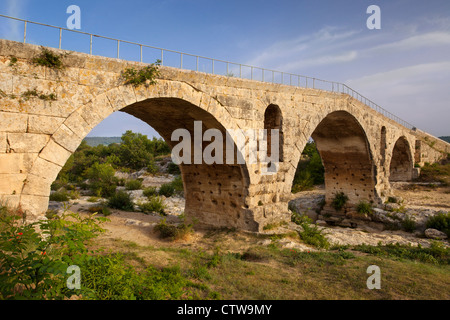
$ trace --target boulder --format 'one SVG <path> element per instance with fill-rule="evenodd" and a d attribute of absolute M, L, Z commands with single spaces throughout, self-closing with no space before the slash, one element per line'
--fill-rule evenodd
<path fill-rule="evenodd" d="M 443 232 L 436 229 L 431 228 L 427 228 L 424 233 L 427 238 L 440 240 L 449 238 L 448 237 L 447 234 Z"/>

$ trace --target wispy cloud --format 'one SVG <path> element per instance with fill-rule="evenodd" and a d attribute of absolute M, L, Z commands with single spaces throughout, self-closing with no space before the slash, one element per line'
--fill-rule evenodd
<path fill-rule="evenodd" d="M 3 24 L 2 32 L 3 36 L 7 39 L 16 40 L 20 40 L 23 35 L 23 23 L 16 21 L 12 20 L 8 20 L 7 23 Z M 24 5 L 24 0 L 6 0 L 6 15 L 13 17 L 20 18 Z"/>

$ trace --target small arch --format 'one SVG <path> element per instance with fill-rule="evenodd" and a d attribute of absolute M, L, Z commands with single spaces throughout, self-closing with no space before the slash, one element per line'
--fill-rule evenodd
<path fill-rule="evenodd" d="M 392 156 L 390 164 L 390 172 L 389 181 L 393 182 L 398 181 L 411 181 L 413 176 L 413 159 L 409 142 L 403 135 L 397 140 L 395 144 L 392 152 Z"/>
<path fill-rule="evenodd" d="M 283 134 L 283 123 L 282 114 L 280 109 L 278 105 L 270 104 L 266 109 L 264 115 L 264 129 L 267 130 L 267 154 L 269 158 L 272 154 L 272 130 L 278 130 L 279 134 L 279 162 L 283 162 L 283 141 L 284 143 Z"/>

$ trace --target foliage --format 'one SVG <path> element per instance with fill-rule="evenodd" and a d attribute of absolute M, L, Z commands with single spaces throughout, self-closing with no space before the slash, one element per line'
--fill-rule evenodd
<path fill-rule="evenodd" d="M 315 185 L 319 185 L 324 183 L 324 169 L 319 152 L 318 151 L 314 142 L 308 142 L 305 147 L 302 156 L 303 160 L 300 161 L 297 167 L 293 182 L 292 192 L 296 193 L 300 191 L 309 190 Z"/>
<path fill-rule="evenodd" d="M 28 100 L 32 97 L 35 97 L 45 101 L 55 101 L 57 100 L 57 96 L 53 93 L 48 94 L 44 94 L 44 93 L 39 91 L 35 88 L 32 90 L 28 90 L 21 94 L 23 95 L 21 95 L 26 101 Z"/>
<path fill-rule="evenodd" d="M 174 163 L 172 162 L 171 162 L 168 164 L 167 171 L 170 174 L 180 175 L 181 174 L 180 167 Z"/>
<path fill-rule="evenodd" d="M 66 285 L 66 272 L 69 265 L 78 264 L 86 259 L 88 251 L 86 245 L 88 241 L 103 231 L 99 223 L 105 220 L 91 216 L 84 218 L 74 213 L 66 213 L 59 217 L 28 224 L 21 223 L 21 217 L 12 215 L 2 209 L 0 217 L 0 265 L 0 299 L 62 299 L 70 297 L 74 292 L 68 289 Z"/>
<path fill-rule="evenodd" d="M 51 201 L 64 202 L 69 201 L 69 196 L 66 190 L 62 190 L 60 191 L 52 192 L 50 195 L 49 200 Z"/>
<path fill-rule="evenodd" d="M 445 233 L 450 237 L 450 212 L 445 213 L 443 212 L 438 212 L 437 214 L 431 217 L 427 220 L 426 225 L 427 228 L 431 228 L 439 230 Z"/>
<path fill-rule="evenodd" d="M 134 211 L 134 205 L 132 201 L 131 197 L 127 192 L 120 190 L 115 192 L 108 200 L 107 204 L 110 208 L 122 210 L 127 211 Z"/>
<path fill-rule="evenodd" d="M 348 200 L 348 196 L 343 193 L 344 192 L 338 192 L 340 193 L 336 193 L 334 198 L 333 199 L 331 204 L 336 211 L 338 211 L 342 209 L 344 207 Z"/>
<path fill-rule="evenodd" d="M 185 223 L 179 224 L 180 225 L 168 224 L 165 219 L 163 219 L 155 226 L 154 230 L 158 232 L 159 232 L 160 238 L 168 238 L 171 240 L 178 240 L 185 239 L 192 231 L 193 225 L 191 224 L 186 225 Z"/>
<path fill-rule="evenodd" d="M 111 165 L 106 163 L 102 164 L 95 162 L 92 166 L 85 171 L 85 176 L 89 179 L 88 186 L 91 191 L 97 196 L 108 197 L 114 194 L 118 183 L 118 179 L 115 175 L 115 170 Z"/>
<path fill-rule="evenodd" d="M 158 60 L 156 62 L 150 65 L 140 69 L 136 69 L 132 67 L 126 69 L 122 72 L 121 76 L 124 81 L 125 85 L 131 85 L 137 87 L 144 84 L 147 87 L 156 83 L 155 79 L 159 74 L 158 68 L 161 62 L 162 61 Z"/>
<path fill-rule="evenodd" d="M 402 220 L 401 224 L 404 230 L 408 232 L 414 232 L 416 228 L 416 223 L 413 219 L 408 216 L 404 216 L 406 217 Z"/>
<path fill-rule="evenodd" d="M 371 204 L 363 200 L 359 202 L 356 209 L 358 213 L 363 214 L 369 214 L 369 215 L 373 213 L 373 209 Z"/>
<path fill-rule="evenodd" d="M 355 246 L 353 249 L 359 251 L 379 256 L 412 260 L 435 264 L 443 264 L 447 265 L 450 264 L 450 248 L 446 247 L 441 243 L 437 241 L 433 241 L 428 249 L 421 246 L 417 246 L 394 244 L 390 244 L 384 245 L 378 244 L 378 246 L 371 246 L 364 244 Z"/>
<path fill-rule="evenodd" d="M 148 198 L 150 198 L 157 195 L 158 194 L 157 189 L 156 187 L 148 187 L 144 189 L 143 190 L 143 195 Z"/>
<path fill-rule="evenodd" d="M 142 187 L 142 179 L 131 179 L 126 182 L 125 185 L 126 190 L 140 190 Z"/>
<path fill-rule="evenodd" d="M 41 47 L 41 53 L 37 56 L 33 58 L 32 62 L 37 65 L 42 66 L 48 67 L 52 69 L 63 69 L 63 65 L 62 58 L 65 56 L 60 54 L 59 55 L 54 53 L 48 49 L 44 47 Z"/>
<path fill-rule="evenodd" d="M 164 214 L 165 205 L 163 199 L 157 196 L 151 196 L 153 197 L 149 197 L 149 199 L 147 202 L 139 204 L 140 209 L 145 213 L 155 213 Z"/>
<path fill-rule="evenodd" d="M 159 190 L 159 195 L 162 195 L 166 197 L 171 197 L 175 192 L 175 188 L 172 183 L 168 183 L 161 185 L 161 186 Z"/>
<path fill-rule="evenodd" d="M 324 230 L 319 229 L 317 225 L 304 222 L 304 223 L 301 224 L 303 231 L 299 231 L 298 233 L 301 239 L 306 243 L 312 245 L 316 247 L 325 249 L 329 248 L 330 244 L 326 237 L 324 236 L 323 231 Z"/>

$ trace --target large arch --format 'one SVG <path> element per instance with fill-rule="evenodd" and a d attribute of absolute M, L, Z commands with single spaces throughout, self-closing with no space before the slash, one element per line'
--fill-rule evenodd
<path fill-rule="evenodd" d="M 392 155 L 389 168 L 389 182 L 404 181 L 411 181 L 413 177 L 413 170 L 414 164 L 410 145 L 406 137 L 402 136 L 396 140 L 396 142 L 392 151 Z"/>
<path fill-rule="evenodd" d="M 335 111 L 330 113 L 320 122 L 311 135 L 315 142 L 323 163 L 325 170 L 325 182 L 326 192 L 325 199 L 328 209 L 336 194 L 342 192 L 348 197 L 348 205 L 353 205 L 362 200 L 371 201 L 375 201 L 375 184 L 376 186 L 373 158 L 369 147 L 369 143 L 364 130 L 357 119 L 347 111 Z"/>
<path fill-rule="evenodd" d="M 154 128 L 172 148 L 177 142 L 171 142 L 172 132 L 176 129 L 187 129 L 191 136 L 191 145 L 194 145 L 194 121 L 202 121 L 202 135 L 205 130 L 214 128 L 219 130 L 224 134 L 226 128 L 234 128 L 232 120 L 224 115 L 223 110 L 213 98 L 206 94 L 197 92 L 188 85 L 161 80 L 156 85 L 149 88 L 116 87 L 98 96 L 72 113 L 56 131 L 41 152 L 32 167 L 22 191 L 20 203 L 23 209 L 35 216 L 43 215 L 47 208 L 51 185 L 69 157 L 77 148 L 85 136 L 99 123 L 113 112 L 120 111 L 128 113 L 144 121 Z M 249 177 L 245 164 L 205 164 L 202 159 L 201 164 L 180 164 L 184 184 L 186 201 L 185 214 L 188 221 L 196 220 L 199 225 L 212 225 L 220 227 L 234 227 L 253 231 L 258 228 L 246 203 L 248 193 Z M 202 150 L 208 143 L 203 143 Z"/>

